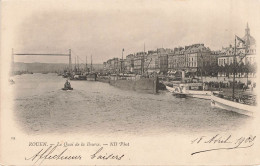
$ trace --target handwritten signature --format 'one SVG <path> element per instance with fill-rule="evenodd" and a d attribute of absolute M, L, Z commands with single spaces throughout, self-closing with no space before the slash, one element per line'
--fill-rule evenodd
<path fill-rule="evenodd" d="M 235 138 L 231 136 L 233 135 L 223 136 L 219 134 L 217 134 L 212 137 L 205 136 L 197 137 L 197 138 L 192 140 L 191 143 L 192 144 L 199 144 L 218 145 L 225 145 L 217 148 L 213 148 L 197 151 L 190 154 L 193 155 L 206 152 L 221 150 L 226 150 L 239 149 L 243 149 L 252 147 L 256 138 L 256 136 L 253 136 L 251 135 L 247 137 L 243 137 Z"/>
<path fill-rule="evenodd" d="M 98 148 L 98 151 L 91 155 L 91 159 L 99 159 L 106 160 L 110 159 L 121 160 L 125 155 L 123 154 L 119 155 L 103 153 L 104 154 L 100 153 L 103 151 L 103 147 L 102 146 L 99 150 Z"/>
<path fill-rule="evenodd" d="M 67 153 L 68 148 L 65 148 L 62 152 L 58 153 L 56 152 L 59 146 L 60 146 L 59 143 L 58 144 L 54 146 L 55 145 L 51 145 L 46 149 L 42 149 L 35 154 L 30 157 L 25 157 L 25 160 L 29 160 L 34 161 L 34 165 L 37 164 L 41 165 L 45 160 L 81 160 L 82 158 L 82 156 L 80 155 L 65 155 L 66 151 Z"/>
<path fill-rule="evenodd" d="M 36 153 L 29 157 L 25 157 L 25 160 L 32 161 L 35 163 L 32 165 L 36 165 L 36 164 L 40 165 L 46 160 L 80 160 L 84 157 L 81 155 L 68 155 L 66 154 L 69 148 L 70 147 L 63 147 L 58 142 L 56 146 L 52 144 L 48 147 L 44 149 L 44 148 L 41 149 Z M 118 154 L 109 153 L 105 153 L 103 147 L 100 147 L 99 149 L 92 154 L 90 155 L 90 159 L 107 160 L 120 160 L 126 155 L 122 154 L 118 155 Z"/>

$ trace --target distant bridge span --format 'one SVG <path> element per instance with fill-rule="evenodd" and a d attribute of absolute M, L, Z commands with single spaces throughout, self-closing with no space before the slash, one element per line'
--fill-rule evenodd
<path fill-rule="evenodd" d="M 16 55 L 37 55 L 50 56 L 69 56 L 69 54 L 32 54 L 26 53 L 22 53 L 20 54 L 13 54 Z"/>
<path fill-rule="evenodd" d="M 12 68 L 13 70 L 14 64 L 14 56 L 16 55 L 21 56 L 25 56 L 29 55 L 30 57 L 30 55 L 37 56 L 68 56 L 69 58 L 69 68 L 70 72 L 72 70 L 71 63 L 71 49 L 69 49 L 69 53 L 67 54 L 45 54 L 31 53 L 14 53 L 14 51 L 12 48 L 12 66 L 13 64 Z"/>

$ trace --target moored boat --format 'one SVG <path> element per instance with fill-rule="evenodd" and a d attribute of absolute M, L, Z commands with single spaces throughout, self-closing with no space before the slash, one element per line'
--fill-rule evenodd
<path fill-rule="evenodd" d="M 253 116 L 254 111 L 256 110 L 256 106 L 242 103 L 240 102 L 229 100 L 225 98 L 224 97 L 224 96 L 220 94 L 212 93 L 211 96 L 211 106 L 216 107 L 230 111 L 237 112 L 237 113 L 249 116 Z"/>
<path fill-rule="evenodd" d="M 9 80 L 9 84 L 12 84 L 10 85 L 15 84 L 15 81 L 13 79 L 9 79 L 8 82 Z"/>
<path fill-rule="evenodd" d="M 179 92 L 180 91 L 187 96 L 185 97 L 191 97 L 203 99 L 210 100 L 211 98 L 211 91 L 206 90 L 202 90 L 202 84 L 200 83 L 180 83 L 178 84 L 172 84 L 173 87 L 167 86 L 166 85 L 167 90 L 168 90 L 173 93 L 179 93 Z M 179 91 L 178 90 L 179 89 L 180 89 Z M 180 88 L 177 88 L 178 87 Z"/>
<path fill-rule="evenodd" d="M 186 89 L 187 96 L 197 98 L 203 99 L 210 100 L 211 91 L 207 90 L 204 90 L 203 85 L 203 83 L 184 83 L 179 85 L 182 86 Z"/>
<path fill-rule="evenodd" d="M 187 97 L 187 93 L 185 92 L 185 88 L 184 87 L 176 86 L 171 87 L 166 85 L 166 89 L 171 92 L 174 96 L 181 98 L 186 98 Z"/>

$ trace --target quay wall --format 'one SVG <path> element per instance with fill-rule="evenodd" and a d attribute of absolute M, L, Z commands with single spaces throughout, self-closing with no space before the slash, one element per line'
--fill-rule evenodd
<path fill-rule="evenodd" d="M 121 89 L 128 90 L 135 90 L 135 81 L 133 80 L 110 80 L 110 85 L 117 87 Z"/>
<path fill-rule="evenodd" d="M 140 92 L 148 93 L 153 94 L 157 93 L 158 81 L 157 82 L 155 78 L 141 78 L 137 80 L 110 80 L 110 84 L 114 86 L 119 88 L 128 90 L 132 90 Z"/>
<path fill-rule="evenodd" d="M 97 78 L 97 81 L 105 83 L 109 83 L 111 81 L 107 78 Z"/>
<path fill-rule="evenodd" d="M 86 80 L 89 81 L 96 81 L 97 79 L 97 75 L 95 74 L 89 74 L 86 76 Z"/>
<path fill-rule="evenodd" d="M 129 79 L 123 79 L 112 78 L 108 79 L 99 79 L 97 80 L 103 82 L 107 82 L 111 85 L 117 87 L 121 89 L 127 90 L 131 90 L 139 92 L 147 93 L 152 94 L 156 94 L 158 91 L 158 87 L 159 81 L 158 83 L 158 78 L 147 78 Z"/>

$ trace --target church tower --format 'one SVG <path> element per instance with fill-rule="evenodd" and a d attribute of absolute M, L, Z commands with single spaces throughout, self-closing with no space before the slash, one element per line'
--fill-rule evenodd
<path fill-rule="evenodd" d="M 248 54 L 255 54 L 256 52 L 256 48 L 255 50 L 256 44 L 256 40 L 255 42 L 254 36 L 253 38 L 250 34 L 250 29 L 248 23 L 247 23 L 245 31 L 245 37 L 244 35 L 243 39 L 245 42 L 244 46 L 245 48 L 245 52 Z"/>
<path fill-rule="evenodd" d="M 245 35 L 251 36 L 250 35 L 250 30 L 247 22 L 247 26 L 245 30 Z"/>
<path fill-rule="evenodd" d="M 245 30 L 245 38 L 246 46 L 250 46 L 250 30 L 247 22 L 247 26 Z"/>

